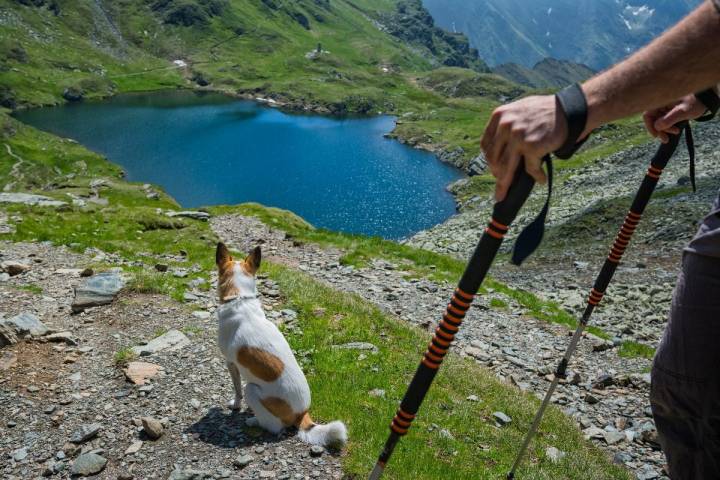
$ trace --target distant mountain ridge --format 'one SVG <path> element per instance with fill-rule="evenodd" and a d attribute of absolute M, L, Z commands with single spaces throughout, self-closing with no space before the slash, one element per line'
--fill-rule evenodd
<path fill-rule="evenodd" d="M 492 69 L 492 72 L 513 82 L 526 86 L 534 88 L 560 88 L 572 83 L 583 81 L 591 77 L 596 72 L 588 66 L 564 60 L 559 60 L 551 58 L 545 58 L 530 68 L 514 63 L 509 63 L 500 65 Z"/>
<path fill-rule="evenodd" d="M 450 0 L 422 0 L 440 27 L 467 34 L 473 46 L 478 49 L 482 58 L 491 66 L 513 62 L 530 68 L 545 57 L 569 60 L 587 65 L 596 70 L 603 69 L 644 45 L 699 5 L 703 0 Z"/>

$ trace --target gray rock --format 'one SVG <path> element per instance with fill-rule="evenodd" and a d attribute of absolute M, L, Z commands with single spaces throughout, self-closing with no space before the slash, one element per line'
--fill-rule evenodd
<path fill-rule="evenodd" d="M 592 387 L 601 390 L 607 387 L 611 386 L 615 384 L 615 379 L 610 375 L 605 374 L 599 377 L 592 383 Z"/>
<path fill-rule="evenodd" d="M 384 389 L 379 389 L 375 388 L 377 389 L 373 389 L 368 392 L 369 395 L 374 397 L 385 398 L 386 393 Z"/>
<path fill-rule="evenodd" d="M 83 453 L 73 463 L 71 469 L 72 475 L 83 476 L 88 476 L 96 474 L 102 471 L 105 467 L 107 463 L 107 459 L 95 453 Z"/>
<path fill-rule="evenodd" d="M 211 217 L 210 213 L 198 211 L 169 211 L 165 214 L 170 217 L 183 217 L 198 220 L 204 221 L 208 221 Z"/>
<path fill-rule="evenodd" d="M 148 437 L 153 440 L 157 440 L 162 436 L 164 432 L 164 428 L 160 421 L 152 417 L 142 417 L 141 420 L 143 428 Z"/>
<path fill-rule="evenodd" d="M 49 329 L 34 315 L 27 312 L 22 313 L 9 319 L 0 321 L 0 324 L 5 324 L 14 330 L 15 334 L 22 337 L 26 336 L 39 337 L 48 333 Z"/>
<path fill-rule="evenodd" d="M 102 428 L 102 425 L 98 423 L 89 424 L 83 425 L 77 430 L 73 433 L 70 439 L 70 442 L 78 444 L 83 443 L 95 437 L 99 433 Z"/>
<path fill-rule="evenodd" d="M 137 356 L 148 356 L 162 351 L 170 352 L 178 350 L 190 344 L 188 337 L 178 330 L 173 329 L 162 335 L 152 340 L 145 345 L 133 347 L 131 349 Z"/>
<path fill-rule="evenodd" d="M 339 345 L 334 345 L 333 348 L 338 349 L 346 349 L 355 350 L 370 351 L 373 353 L 378 353 L 379 351 L 378 347 L 371 343 L 365 342 L 350 342 L 345 344 Z"/>
<path fill-rule="evenodd" d="M 310 455 L 313 457 L 318 457 L 322 456 L 325 451 L 325 450 L 322 446 L 314 445 L 310 447 Z"/>
<path fill-rule="evenodd" d="M 253 460 L 253 459 L 252 455 L 244 454 L 239 456 L 233 461 L 233 465 L 238 468 L 243 468 L 250 464 Z"/>
<path fill-rule="evenodd" d="M 11 457 L 17 462 L 19 462 L 26 459 L 28 455 L 27 449 L 26 447 L 22 447 L 11 452 Z"/>
<path fill-rule="evenodd" d="M 172 471 L 167 480 L 201 480 L 213 478 L 213 474 L 209 471 L 189 469 L 184 469 L 175 467 L 177 468 Z"/>
<path fill-rule="evenodd" d="M 512 419 L 506 414 L 502 412 L 498 411 L 492 414 L 497 423 L 501 426 L 507 425 L 508 424 L 512 422 Z"/>
<path fill-rule="evenodd" d="M 14 261 L 3 261 L 0 265 L 0 269 L 11 276 L 16 276 L 29 270 L 30 270 L 30 266 L 26 264 L 20 262 Z"/>
<path fill-rule="evenodd" d="M 98 306 L 109 304 L 114 300 L 115 296 L 123 287 L 125 283 L 121 275 L 117 272 L 103 272 L 90 277 L 75 289 L 75 297 L 72 306 L 73 312 L 78 313 L 89 307 Z"/>
<path fill-rule="evenodd" d="M 566 453 L 560 450 L 555 447 L 551 446 L 552 447 L 547 447 L 546 452 L 546 456 L 553 464 L 560 462 L 566 455 Z"/>
<path fill-rule="evenodd" d="M 199 311 L 194 311 L 192 315 L 196 318 L 203 320 L 210 318 L 211 315 L 210 312 L 205 311 L 201 310 L 197 310 Z"/>
<path fill-rule="evenodd" d="M 614 445 L 623 441 L 627 439 L 623 432 L 613 431 L 606 431 L 603 435 L 605 442 L 609 445 Z"/>
<path fill-rule="evenodd" d="M 7 346 L 16 344 L 18 340 L 15 332 L 16 332 L 14 327 L 0 320 L 0 348 Z"/>
<path fill-rule="evenodd" d="M 0 193 L 0 203 L 18 203 L 33 206 L 42 206 L 55 207 L 67 205 L 67 202 L 55 200 L 46 196 L 23 193 Z"/>
<path fill-rule="evenodd" d="M 75 346 L 78 344 L 69 331 L 59 332 L 50 334 L 43 337 L 43 340 L 49 342 L 59 342 L 57 343 L 63 342 L 71 346 Z"/>
<path fill-rule="evenodd" d="M 618 452 L 614 455 L 613 459 L 613 463 L 615 464 L 622 465 L 632 461 L 632 456 L 629 454 L 625 452 Z"/>

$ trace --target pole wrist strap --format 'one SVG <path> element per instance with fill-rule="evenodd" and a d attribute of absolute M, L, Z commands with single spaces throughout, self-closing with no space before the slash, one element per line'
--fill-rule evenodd
<path fill-rule="evenodd" d="M 713 88 L 710 88 L 694 94 L 696 98 L 706 107 L 706 113 L 702 116 L 696 119 L 696 121 L 701 122 L 712 120 L 717 114 L 720 109 L 720 97 Z"/>
<path fill-rule="evenodd" d="M 556 94 L 557 107 L 563 113 L 567 123 L 567 130 L 568 134 L 564 143 L 559 149 L 554 152 L 557 157 L 561 159 L 569 159 L 582 145 L 586 139 L 579 139 L 587 125 L 588 111 L 587 101 L 580 85 L 577 83 L 567 87 Z"/>

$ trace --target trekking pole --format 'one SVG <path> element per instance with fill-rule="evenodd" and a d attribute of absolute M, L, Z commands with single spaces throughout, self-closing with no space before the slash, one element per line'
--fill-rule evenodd
<path fill-rule="evenodd" d="M 398 410 L 390 425 L 391 433 L 370 476 L 370 480 L 378 480 L 383 473 L 386 465 L 399 439 L 407 433 L 467 312 L 494 259 L 511 224 L 532 191 L 535 181 L 526 172 L 522 164 L 516 172 L 514 180 L 505 200 L 494 205 L 492 217 L 475 250 L 440 323 L 407 390 Z M 549 157 L 545 157 L 550 175 L 551 171 Z"/>
<path fill-rule="evenodd" d="M 683 130 L 685 131 L 691 166 L 694 164 L 694 150 L 690 126 L 686 121 L 677 125 L 682 130 L 676 135 L 670 135 L 668 143 L 661 145 L 655 155 L 635 197 L 629 211 L 590 293 L 588 300 L 588 304 L 572 337 L 569 345 L 554 374 L 553 379 L 513 464 L 511 471 L 507 475 L 508 480 L 514 479 L 516 471 L 520 464 L 550 402 L 552 396 L 560 380 L 566 377 L 566 370 L 572 356 L 596 306 L 600 303 L 639 222 L 643 213 L 656 187 L 663 170 L 676 150 Z"/>

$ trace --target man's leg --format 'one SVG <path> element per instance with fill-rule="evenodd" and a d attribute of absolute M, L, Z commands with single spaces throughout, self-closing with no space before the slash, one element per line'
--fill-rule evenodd
<path fill-rule="evenodd" d="M 662 447 L 667 459 L 672 480 L 720 479 L 720 259 L 686 253 L 683 259 L 683 267 L 675 290 L 669 322 L 653 365 L 651 395 L 651 404 Z"/>

